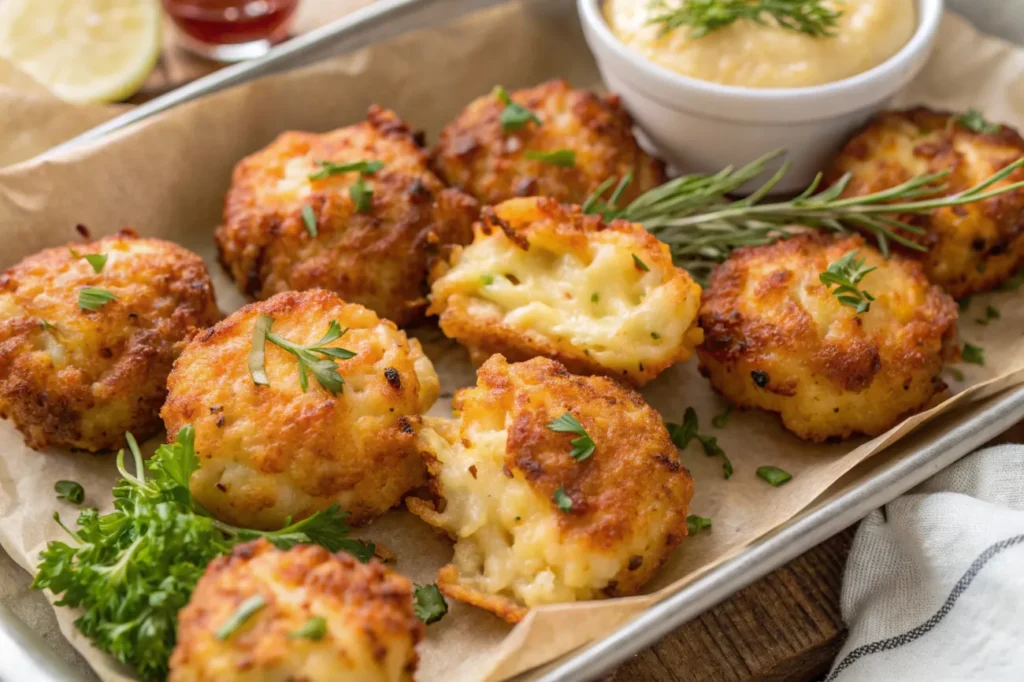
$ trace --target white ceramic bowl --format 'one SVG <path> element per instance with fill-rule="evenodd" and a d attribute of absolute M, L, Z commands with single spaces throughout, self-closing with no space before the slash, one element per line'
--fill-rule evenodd
<path fill-rule="evenodd" d="M 626 46 L 613 34 L 601 12 L 601 0 L 577 0 L 584 34 L 608 89 L 619 94 L 646 138 L 659 155 L 682 172 L 717 172 L 727 165 L 740 166 L 777 148 L 787 148 L 791 170 L 776 189 L 781 192 L 802 190 L 817 172 L 825 168 L 849 136 L 878 111 L 921 70 L 932 50 L 943 7 L 943 0 L 918 0 L 918 27 L 910 41 L 893 57 L 870 70 L 839 81 L 811 87 L 776 89 L 729 86 L 684 76 L 652 63 Z"/>

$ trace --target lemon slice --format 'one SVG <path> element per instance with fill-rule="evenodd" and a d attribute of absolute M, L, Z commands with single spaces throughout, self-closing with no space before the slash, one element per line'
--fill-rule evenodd
<path fill-rule="evenodd" d="M 0 56 L 8 59 L 63 99 L 74 103 L 108 102 L 123 99 L 137 90 L 154 67 L 161 48 L 161 10 L 158 0 L 1 0 L 0 5 Z"/>

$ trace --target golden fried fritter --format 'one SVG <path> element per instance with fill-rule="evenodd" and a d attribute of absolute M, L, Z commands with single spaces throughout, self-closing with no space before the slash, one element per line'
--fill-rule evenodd
<path fill-rule="evenodd" d="M 439 314 L 442 331 L 470 349 L 472 361 L 480 363 L 497 352 L 513 360 L 526 360 L 539 355 L 554 358 L 578 374 L 608 374 L 640 387 L 676 362 L 688 359 L 702 336 L 694 324 L 700 301 L 700 288 L 685 271 L 674 266 L 668 248 L 638 224 L 617 220 L 606 224 L 601 218 L 546 198 L 513 199 L 483 211 L 482 222 L 475 224 L 473 244 L 454 248 L 448 263 L 439 261 L 432 272 L 430 314 Z"/>
<path fill-rule="evenodd" d="M 1024 139 L 1013 129 L 1004 125 L 995 127 L 990 131 L 977 132 L 966 126 L 958 116 L 920 108 L 879 114 L 865 129 L 849 141 L 827 174 L 827 179 L 833 183 L 846 173 L 852 173 L 852 179 L 843 196 L 858 196 L 890 188 L 919 175 L 949 169 L 946 194 L 961 192 L 1024 156 Z M 900 234 L 929 249 L 922 253 L 903 247 L 905 252 L 920 259 L 930 280 L 941 286 L 955 298 L 992 289 L 1008 279 L 1024 262 L 1024 190 L 1018 190 L 980 202 L 933 210 L 930 214 L 898 216 L 902 220 L 924 229 L 924 235 Z M 1019 169 L 993 188 L 1024 180 L 1024 169 Z M 992 126 L 982 120 L 979 125 Z"/>
<path fill-rule="evenodd" d="M 938 377 L 956 331 L 957 307 L 947 294 L 927 281 L 919 263 L 897 254 L 888 260 L 857 236 L 834 237 L 812 232 L 773 244 L 739 249 L 712 274 L 698 318 L 706 338 L 697 351 L 705 374 L 720 393 L 740 407 L 758 407 L 780 413 L 784 426 L 803 439 L 818 441 L 861 433 L 875 435 L 885 432 L 909 413 L 921 408 L 944 387 Z M 856 287 L 875 297 L 868 311 L 857 315 L 856 308 L 843 304 L 819 280 L 819 275 L 851 249 L 877 269 L 865 275 Z"/>
<path fill-rule="evenodd" d="M 514 623 L 532 606 L 635 594 L 652 576 L 687 533 L 686 516 L 694 486 L 658 413 L 633 390 L 605 377 L 575 377 L 557 362 L 542 357 L 513 365 L 497 354 L 479 368 L 477 386 L 460 390 L 453 401 L 456 420 L 430 419 L 419 436 L 437 505 L 415 498 L 406 499 L 410 510 L 430 524 L 448 532 L 455 541 L 454 563 L 441 570 L 438 585 L 445 594 L 491 611 Z M 579 460 L 573 457 L 575 434 L 553 431 L 548 424 L 568 413 L 580 423 L 595 446 L 592 453 Z"/>
<path fill-rule="evenodd" d="M 347 301 L 360 303 L 403 327 L 420 319 L 426 306 L 425 279 L 430 259 L 447 244 L 469 242 L 477 203 L 465 194 L 446 188 L 428 168 L 426 156 L 417 143 L 417 137 L 393 112 L 373 106 L 366 121 L 324 134 L 285 132 L 264 149 L 242 160 L 235 168 L 232 185 L 225 200 L 223 223 L 215 235 L 223 265 L 229 270 L 242 291 L 262 300 L 282 291 L 321 288 L 336 292 Z M 367 176 L 353 170 L 310 181 L 309 176 L 320 169 L 320 160 L 341 164 L 379 160 L 383 167 Z M 372 192 L 363 211 L 351 194 L 357 182 Z M 302 211 L 309 213 L 316 226 L 308 226 Z"/>
<path fill-rule="evenodd" d="M 273 681 L 334 682 L 353 679 L 362 682 L 412 682 L 418 659 L 414 648 L 423 637 L 424 625 L 414 616 L 411 582 L 374 561 L 364 565 L 344 553 L 333 555 L 320 546 L 301 545 L 286 551 L 277 550 L 264 539 L 235 547 L 231 555 L 212 560 L 187 605 L 178 613 L 178 642 L 170 660 L 169 682 L 269 682 Z M 262 605 L 224 638 L 217 635 L 247 601 L 254 598 L 262 599 Z"/>
<path fill-rule="evenodd" d="M 125 430 L 142 439 L 158 431 L 160 424 L 158 413 L 166 394 L 165 382 L 173 362 L 182 349 L 189 328 L 210 326 L 219 318 L 210 277 L 200 257 L 168 241 L 138 238 L 132 230 L 91 242 L 48 249 L 28 257 L 0 275 L 0 417 L 11 419 L 33 449 L 62 446 L 95 451 L 115 448 L 124 443 Z M 117 297 L 92 310 L 80 306 L 80 293 L 87 288 L 101 289 Z M 85 258 L 93 255 L 100 272 Z"/>
<path fill-rule="evenodd" d="M 530 122 L 515 130 L 502 130 L 501 117 L 506 105 L 493 93 L 473 100 L 442 132 L 439 143 L 432 156 L 433 165 L 442 179 L 450 185 L 464 189 L 484 203 L 495 204 L 510 198 L 528 196 L 547 196 L 565 203 L 582 203 L 606 180 L 631 174 L 633 180 L 621 199 L 626 202 L 665 181 L 664 164 L 641 150 L 632 134 L 632 121 L 617 95 L 572 89 L 565 80 L 552 80 L 534 87 L 508 93 L 514 103 L 530 109 L 542 123 Z M 573 150 L 576 162 L 570 167 L 561 167 L 542 160 L 527 158 L 527 151 L 551 152 L 560 149 Z"/>
<path fill-rule="evenodd" d="M 236 525 L 265 529 L 281 528 L 289 517 L 300 519 L 334 504 L 351 513 L 352 523 L 364 523 L 398 503 L 404 494 L 424 481 L 424 467 L 417 454 L 416 437 L 422 414 L 435 402 L 439 389 L 437 375 L 417 340 L 408 338 L 391 323 L 358 304 L 346 304 L 331 292 L 313 290 L 280 294 L 268 300 L 243 307 L 209 330 L 196 334 L 187 345 L 168 379 L 169 397 L 161 413 L 171 440 L 186 423 L 195 427 L 195 448 L 201 467 L 190 480 L 194 497 L 217 517 Z M 345 385 L 334 395 L 310 375 L 306 392 L 301 388 L 297 357 L 268 340 L 264 364 L 269 385 L 255 385 L 247 364 L 254 337 L 254 325 L 261 314 L 274 318 L 271 332 L 295 344 L 313 344 L 326 334 L 332 321 L 349 330 L 326 346 L 347 349 L 356 355 L 350 359 L 334 361 Z"/>

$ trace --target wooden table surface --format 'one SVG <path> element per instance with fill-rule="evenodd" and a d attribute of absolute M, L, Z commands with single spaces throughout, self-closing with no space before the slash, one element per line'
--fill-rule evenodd
<path fill-rule="evenodd" d="M 766 681 L 807 682 L 823 678 L 846 636 L 839 605 L 841 579 L 856 528 L 849 528 L 746 588 L 627 662 L 607 678 L 607 682 L 756 682 Z M 217 69 L 218 65 L 191 55 L 177 46 L 168 32 L 163 58 L 143 88 L 129 102 L 140 103 Z M 1001 442 L 1024 442 L 1024 422 L 997 440 Z M 316 25 L 323 20 L 308 10 L 298 19 L 298 27 Z M 373 0 L 343 0 L 354 7 L 368 4 Z"/>

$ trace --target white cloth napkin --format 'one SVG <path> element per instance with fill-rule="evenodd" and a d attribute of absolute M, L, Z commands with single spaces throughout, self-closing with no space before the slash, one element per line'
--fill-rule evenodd
<path fill-rule="evenodd" d="M 850 635 L 825 682 L 936 681 L 1021 682 L 1024 678 L 1024 445 L 1004 445 L 980 451 L 949 467 L 914 490 L 869 515 L 860 526 L 851 550 L 843 583 L 841 608 Z"/>

